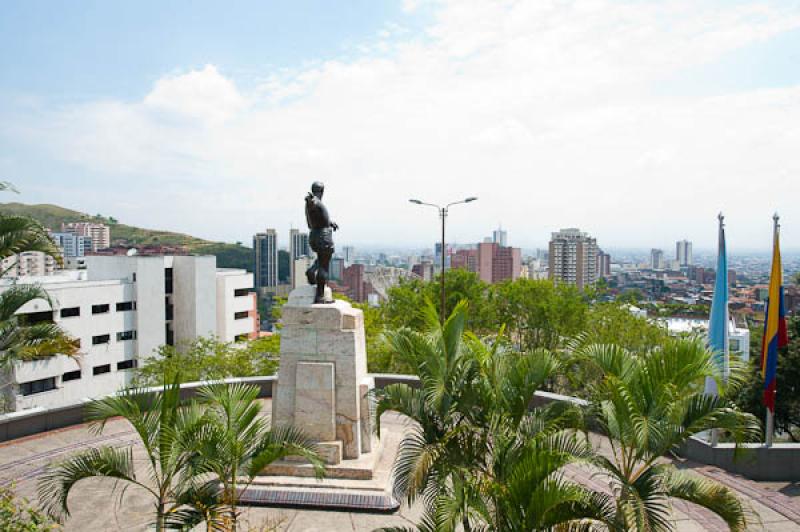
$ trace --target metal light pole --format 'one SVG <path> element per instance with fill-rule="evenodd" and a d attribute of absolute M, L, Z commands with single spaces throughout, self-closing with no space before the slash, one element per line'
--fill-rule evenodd
<path fill-rule="evenodd" d="M 471 202 L 477 200 L 477 197 L 469 197 L 463 200 L 450 203 L 443 207 L 435 204 L 427 203 L 421 201 L 417 199 L 410 199 L 409 202 L 419 205 L 431 206 L 438 210 L 441 220 L 441 272 L 440 276 L 441 292 L 441 298 L 440 321 L 443 325 L 445 319 L 446 300 L 445 298 L 445 223 L 449 208 L 454 205 Z"/>

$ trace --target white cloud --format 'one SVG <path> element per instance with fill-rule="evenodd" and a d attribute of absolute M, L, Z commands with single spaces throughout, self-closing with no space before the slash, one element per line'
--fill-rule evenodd
<path fill-rule="evenodd" d="M 157 81 L 153 89 L 144 99 L 143 104 L 148 108 L 156 112 L 173 113 L 211 123 L 223 122 L 246 109 L 246 101 L 236 88 L 233 82 L 221 75 L 214 65 L 207 65 L 201 70 L 193 71 L 183 74 L 166 77 Z"/>
<path fill-rule="evenodd" d="M 140 102 L 98 102 L 57 109 L 32 126 L 31 142 L 44 143 L 57 157 L 108 176 L 107 201 L 113 211 L 113 194 L 123 183 L 128 189 L 127 205 L 140 205 L 119 215 L 134 223 L 172 228 L 218 238 L 246 240 L 256 229 L 302 224 L 302 195 L 315 178 L 328 182 L 330 207 L 342 227 L 340 241 L 426 243 L 436 239 L 435 213 L 416 210 L 405 201 L 410 195 L 441 203 L 468 195 L 479 195 L 481 202 L 452 211 L 450 235 L 461 242 L 478 240 L 500 222 L 509 230 L 512 242 L 524 245 L 545 244 L 551 230 L 576 225 L 612 245 L 663 245 L 686 236 L 711 246 L 716 212 L 725 209 L 732 241 L 748 246 L 769 242 L 769 216 L 776 207 L 789 213 L 800 190 L 800 159 L 800 87 L 769 88 L 701 96 L 671 96 L 659 85 L 678 74 L 713 63 L 731 52 L 800 27 L 800 9 L 777 4 L 681 1 L 623 2 L 613 0 L 466 2 L 453 0 L 436 4 L 433 23 L 422 36 L 393 30 L 378 36 L 380 46 L 364 42 L 368 53 L 354 60 L 333 60 L 286 72 L 263 72 L 265 83 L 245 93 L 213 66 L 163 77 Z M 784 220 L 784 238 L 800 246 L 800 221 Z M 417 2 L 405 1 L 405 8 L 415 10 Z"/>

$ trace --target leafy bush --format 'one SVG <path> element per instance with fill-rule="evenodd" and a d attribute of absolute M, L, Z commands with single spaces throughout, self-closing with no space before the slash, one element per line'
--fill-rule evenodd
<path fill-rule="evenodd" d="M 39 510 L 31 505 L 27 499 L 16 496 L 12 488 L 0 487 L 0 530 L 7 532 L 43 532 L 47 531 L 60 530 L 60 527 Z"/>

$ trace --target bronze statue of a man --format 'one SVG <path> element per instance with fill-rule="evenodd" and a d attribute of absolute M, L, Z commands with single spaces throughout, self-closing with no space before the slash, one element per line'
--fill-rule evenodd
<path fill-rule="evenodd" d="M 325 288 L 329 275 L 330 262 L 334 253 L 333 232 L 338 230 L 338 225 L 331 221 L 327 210 L 322 201 L 324 190 L 324 184 L 317 181 L 312 184 L 311 191 L 306 197 L 305 213 L 310 233 L 309 243 L 311 248 L 317 255 L 316 260 L 306 272 L 309 284 L 316 285 L 315 303 L 332 303 L 333 301 L 325 298 Z"/>

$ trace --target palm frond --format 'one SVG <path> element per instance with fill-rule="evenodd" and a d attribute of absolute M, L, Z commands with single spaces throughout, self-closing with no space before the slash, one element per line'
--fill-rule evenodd
<path fill-rule="evenodd" d="M 140 485 L 152 493 L 150 489 L 137 481 L 133 465 L 132 447 L 122 448 L 102 447 L 85 451 L 62 462 L 50 465 L 38 482 L 38 490 L 39 498 L 46 512 L 53 518 L 60 521 L 69 514 L 68 501 L 68 496 L 73 486 L 81 480 L 92 477 L 108 477 Z"/>

